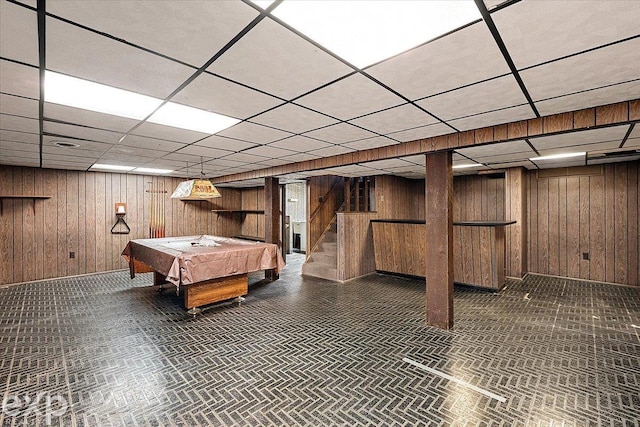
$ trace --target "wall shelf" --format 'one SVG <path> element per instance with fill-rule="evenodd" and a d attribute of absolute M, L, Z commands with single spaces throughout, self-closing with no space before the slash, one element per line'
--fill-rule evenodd
<path fill-rule="evenodd" d="M 264 214 L 264 210 L 231 210 L 219 209 L 215 209 L 211 211 L 213 212 L 220 213 L 249 213 L 260 214 Z"/>
<path fill-rule="evenodd" d="M 49 199 L 52 197 L 48 196 L 28 195 L 0 195 L 0 217 L 3 213 L 3 204 L 5 199 L 12 199 L 14 200 L 19 199 L 23 200 L 28 199 L 32 200 L 33 204 L 33 211 L 35 216 L 35 200 L 42 200 Z"/>

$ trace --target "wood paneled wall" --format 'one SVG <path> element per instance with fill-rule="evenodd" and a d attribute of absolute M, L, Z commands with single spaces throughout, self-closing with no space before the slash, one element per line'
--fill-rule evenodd
<path fill-rule="evenodd" d="M 307 237 L 308 255 L 314 247 L 344 201 L 344 194 L 342 185 L 343 181 L 342 177 L 328 175 L 324 176 L 311 177 L 309 181 L 308 215 L 307 226 Z M 332 188 L 336 189 L 331 193 Z"/>
<path fill-rule="evenodd" d="M 486 176 L 472 175 L 454 177 L 454 221 L 501 221 L 505 219 L 505 182 L 504 178 L 491 178 Z"/>
<path fill-rule="evenodd" d="M 263 238 L 265 237 L 265 216 L 261 213 L 243 213 L 234 215 L 241 220 L 241 234 L 247 236 L 253 236 Z M 255 187 L 251 188 L 244 188 L 240 190 L 242 202 L 241 207 L 242 210 L 264 210 L 264 187 Z"/>
<path fill-rule="evenodd" d="M 592 169 L 572 168 L 552 171 L 529 172 L 529 272 L 555 275 L 638 286 L 640 273 L 639 202 L 639 161 L 601 165 L 595 174 Z M 583 259 L 584 252 L 588 254 L 589 260 Z"/>
<path fill-rule="evenodd" d="M 423 220 L 425 217 L 425 185 L 423 179 L 408 179 L 400 177 L 387 175 L 376 176 L 376 211 L 378 214 L 378 218 L 391 219 L 419 219 Z"/>
<path fill-rule="evenodd" d="M 149 193 L 145 192 L 151 182 L 163 182 L 167 191 L 165 208 L 166 236 L 201 234 L 231 236 L 240 233 L 240 221 L 232 216 L 218 216 L 211 212 L 213 205 L 207 201 L 187 202 L 169 198 L 173 190 L 181 180 L 176 178 L 107 173 L 56 170 L 1 166 L 0 171 L 0 194 L 47 195 L 51 199 L 35 201 L 35 216 L 32 200 L 4 200 L 3 214 L 0 218 L 0 284 L 5 284 L 104 271 L 125 268 L 126 264 L 120 255 L 128 240 L 149 237 Z M 116 220 L 114 205 L 117 201 L 127 203 L 126 221 L 132 230 L 128 235 L 111 234 L 110 230 Z M 240 193 L 235 190 L 221 188 L 222 197 L 215 200 L 217 209 L 238 209 L 241 205 Z M 70 252 L 74 252 L 75 258 L 70 259 Z"/>
<path fill-rule="evenodd" d="M 373 240 L 372 228 L 370 220 L 376 218 L 376 213 L 358 212 L 351 212 L 349 213 L 338 213 L 337 218 L 337 258 L 338 280 L 345 281 L 371 273 L 375 272 L 375 262 Z"/>

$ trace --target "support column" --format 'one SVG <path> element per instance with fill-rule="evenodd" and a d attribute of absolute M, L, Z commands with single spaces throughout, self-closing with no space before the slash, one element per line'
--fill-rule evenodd
<path fill-rule="evenodd" d="M 274 177 L 267 177 L 265 180 L 265 189 L 264 193 L 265 201 L 264 205 L 265 211 L 265 242 L 277 244 L 282 252 L 282 240 L 280 230 L 280 212 L 279 179 Z M 273 270 L 266 270 L 265 274 L 265 278 L 269 280 L 278 280 L 278 274 Z"/>
<path fill-rule="evenodd" d="M 426 156 L 425 198 L 426 204 L 426 245 L 426 320 L 429 325 L 445 329 L 453 329 L 453 185 L 452 152 L 437 152 Z"/>
<path fill-rule="evenodd" d="M 513 224 L 506 227 L 506 261 L 505 263 L 507 276 L 521 278 L 527 272 L 528 268 L 527 256 L 528 236 L 527 196 L 526 189 L 526 170 L 523 168 L 508 168 L 505 174 L 505 221 L 515 220 L 517 224 Z"/>

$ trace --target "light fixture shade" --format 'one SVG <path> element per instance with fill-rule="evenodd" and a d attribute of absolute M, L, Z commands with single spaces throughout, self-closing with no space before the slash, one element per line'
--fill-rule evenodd
<path fill-rule="evenodd" d="M 171 198 L 177 198 L 185 200 L 202 200 L 216 198 L 221 196 L 220 192 L 215 187 L 208 179 L 191 179 L 193 180 L 184 181 L 180 183 L 171 196 Z"/>

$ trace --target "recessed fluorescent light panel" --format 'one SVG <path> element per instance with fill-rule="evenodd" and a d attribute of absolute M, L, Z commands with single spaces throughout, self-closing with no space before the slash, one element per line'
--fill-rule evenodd
<path fill-rule="evenodd" d="M 222 130 L 237 124 L 240 120 L 222 115 L 179 104 L 169 102 L 164 105 L 148 119 L 149 122 L 211 134 L 214 134 Z"/>
<path fill-rule="evenodd" d="M 551 160 L 562 159 L 584 156 L 586 155 L 586 152 L 578 152 L 574 153 L 567 153 L 551 155 L 532 158 L 528 160 L 535 161 Z"/>
<path fill-rule="evenodd" d="M 304 1 L 286 0 L 273 10 L 272 14 L 345 60 L 360 68 L 379 62 L 481 18 L 480 13 L 473 0 L 431 0 L 427 1 L 405 0 L 343 0 L 339 1 L 311 0 Z"/>
<path fill-rule="evenodd" d="M 134 119 L 141 120 L 145 118 L 161 105 L 162 100 L 128 91 L 52 72 L 45 71 L 45 101 L 53 103 L 102 113 Z"/>
<path fill-rule="evenodd" d="M 484 166 L 482 164 L 474 163 L 472 164 L 463 164 L 453 165 L 452 168 L 455 169 L 464 169 L 469 168 L 480 167 Z"/>
<path fill-rule="evenodd" d="M 167 174 L 173 172 L 173 170 L 161 169 L 149 168 L 140 167 L 133 169 L 133 172 L 145 173 L 156 174 Z"/>
<path fill-rule="evenodd" d="M 163 100 L 61 74 L 49 71 L 45 72 L 45 101 L 77 108 L 123 117 L 139 120 L 144 119 L 157 110 L 148 120 L 153 123 L 206 133 L 213 134 L 234 125 L 240 121 L 237 119 L 195 108 L 170 102 L 162 105 Z"/>
<path fill-rule="evenodd" d="M 134 167 L 124 166 L 119 165 L 99 164 L 93 164 L 90 169 L 112 170 L 113 171 L 121 171 L 125 172 L 130 171 L 134 169 Z"/>

